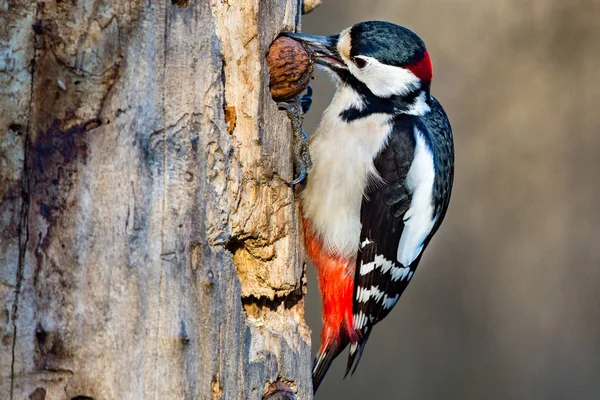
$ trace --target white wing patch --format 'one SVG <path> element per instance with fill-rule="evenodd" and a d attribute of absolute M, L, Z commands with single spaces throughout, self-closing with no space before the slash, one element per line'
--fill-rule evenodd
<path fill-rule="evenodd" d="M 407 175 L 406 182 L 407 188 L 412 194 L 411 205 L 404 217 L 405 226 L 399 242 L 397 254 L 398 261 L 407 268 L 420 254 L 425 240 L 433 228 L 435 221 L 434 217 L 433 192 L 435 173 L 432 153 L 426 142 L 422 132 L 415 128 L 414 132 L 416 144 L 413 162 Z"/>

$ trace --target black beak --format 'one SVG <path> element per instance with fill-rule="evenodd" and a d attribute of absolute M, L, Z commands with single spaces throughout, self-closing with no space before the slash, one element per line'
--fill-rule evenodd
<path fill-rule="evenodd" d="M 316 63 L 333 70 L 343 70 L 347 69 L 338 52 L 337 47 L 339 35 L 329 36 L 320 36 L 297 33 L 286 32 L 281 35 L 289 37 L 306 45 L 314 52 Z"/>

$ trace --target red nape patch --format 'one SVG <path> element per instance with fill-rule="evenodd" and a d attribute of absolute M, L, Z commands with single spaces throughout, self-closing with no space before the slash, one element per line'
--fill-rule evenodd
<path fill-rule="evenodd" d="M 433 70 L 431 60 L 428 52 L 426 50 L 423 56 L 419 61 L 405 67 L 409 70 L 424 82 L 431 82 L 433 78 Z"/>
<path fill-rule="evenodd" d="M 327 251 L 324 247 L 322 241 L 314 234 L 310 222 L 303 220 L 305 231 L 305 242 L 308 255 L 318 273 L 319 287 L 322 298 L 322 310 L 323 326 L 321 334 L 321 346 L 319 352 L 323 352 L 328 345 L 335 341 L 339 345 L 344 345 L 348 342 L 358 342 L 358 334 L 353 328 L 353 299 L 355 259 L 346 259 Z"/>

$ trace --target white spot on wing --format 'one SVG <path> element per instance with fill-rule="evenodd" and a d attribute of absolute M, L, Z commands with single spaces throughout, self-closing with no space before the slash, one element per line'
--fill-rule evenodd
<path fill-rule="evenodd" d="M 362 329 L 366 323 L 367 322 L 367 318 L 364 313 L 360 312 L 359 313 L 354 315 L 354 322 L 353 324 L 355 329 Z"/>
<path fill-rule="evenodd" d="M 357 289 L 357 297 L 356 297 L 359 302 L 366 303 L 372 298 L 377 302 L 384 296 L 384 292 L 380 291 L 378 286 L 373 286 L 369 289 L 364 288 L 359 286 Z"/>
<path fill-rule="evenodd" d="M 388 260 L 382 255 L 379 254 L 375 256 L 374 260 L 368 263 L 361 263 L 360 270 L 360 274 L 364 276 L 370 273 L 377 268 L 381 268 L 381 273 L 390 273 L 392 281 L 403 280 L 408 276 L 412 276 L 412 272 L 410 271 L 409 267 L 395 267 L 393 261 Z M 363 288 L 359 287 L 359 291 Z"/>
<path fill-rule="evenodd" d="M 399 298 L 399 294 L 395 295 L 397 296 L 391 298 L 386 295 L 384 296 L 383 301 L 383 308 L 385 309 L 389 309 L 393 307 L 395 305 Z"/>
<path fill-rule="evenodd" d="M 365 247 L 369 244 L 373 243 L 372 241 L 367 238 L 361 243 L 361 249 L 363 249 Z"/>
<path fill-rule="evenodd" d="M 361 263 L 360 272 L 361 275 L 365 275 L 369 273 L 374 270 L 375 266 L 376 266 L 374 261 L 372 262 L 371 262 L 364 264 Z"/>
<path fill-rule="evenodd" d="M 350 349 L 349 351 L 351 355 L 355 353 L 358 347 L 358 344 L 356 343 L 351 343 L 350 345 Z"/>
<path fill-rule="evenodd" d="M 406 184 L 408 189 L 412 194 L 412 198 L 410 207 L 404 216 L 405 226 L 399 244 L 397 254 L 398 261 L 404 266 L 408 266 L 420 255 L 425 239 L 431 231 L 435 222 L 433 215 L 434 209 L 432 196 L 435 173 L 432 153 L 426 143 L 422 131 L 421 133 L 416 127 L 414 132 L 416 142 L 414 158 L 406 179 Z"/>
<path fill-rule="evenodd" d="M 393 267 L 391 272 L 392 280 L 393 281 L 402 280 L 408 275 L 409 271 L 409 267 L 403 267 L 397 268 L 399 267 Z"/>
<path fill-rule="evenodd" d="M 384 295 L 384 293 L 377 288 L 379 287 L 372 287 L 371 290 L 371 296 L 377 303 Z"/>
<path fill-rule="evenodd" d="M 359 286 L 357 289 L 357 292 L 356 297 L 359 302 L 366 302 L 368 299 L 370 295 L 370 294 L 369 290 Z M 366 300 L 365 298 L 366 296 Z"/>
<path fill-rule="evenodd" d="M 383 273 L 387 273 L 393 266 L 393 262 L 384 258 L 383 255 L 377 255 L 376 254 L 375 259 L 374 261 L 376 262 L 377 266 L 381 267 L 381 269 Z"/>
<path fill-rule="evenodd" d="M 377 255 L 375 256 L 374 260 L 368 263 L 364 264 L 361 263 L 360 271 L 361 275 L 366 275 L 372 271 L 376 268 L 381 268 L 383 273 L 385 273 L 393 267 L 393 263 L 389 260 L 385 259 L 383 255 Z"/>

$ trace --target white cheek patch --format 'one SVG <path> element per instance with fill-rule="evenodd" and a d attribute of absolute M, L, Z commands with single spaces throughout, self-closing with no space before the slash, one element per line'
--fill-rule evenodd
<path fill-rule="evenodd" d="M 386 98 L 396 95 L 405 95 L 420 88 L 421 82 L 419 78 L 409 70 L 404 68 L 383 64 L 374 58 L 366 56 L 359 56 L 363 59 L 367 61 L 366 67 L 360 70 L 349 58 L 342 56 L 351 73 L 368 87 L 375 96 Z"/>

